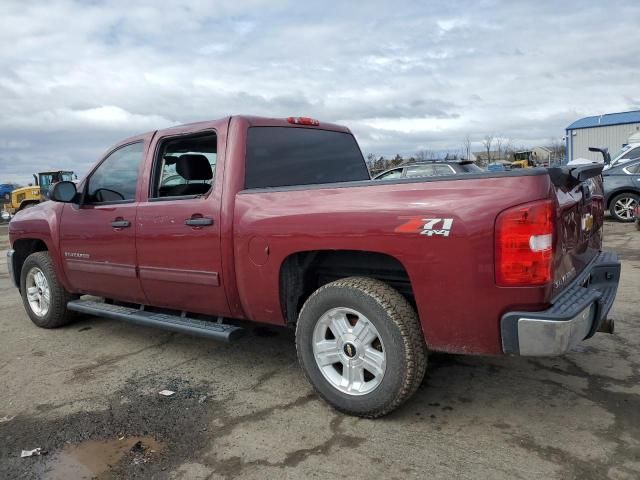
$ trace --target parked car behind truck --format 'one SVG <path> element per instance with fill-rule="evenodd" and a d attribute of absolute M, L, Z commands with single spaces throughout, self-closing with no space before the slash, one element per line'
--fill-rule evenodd
<path fill-rule="evenodd" d="M 603 172 L 604 179 L 605 203 L 611 214 L 616 220 L 624 222 L 633 222 L 635 209 L 640 205 L 640 159 L 621 163 L 610 168 Z"/>
<path fill-rule="evenodd" d="M 306 376 L 320 396 L 343 413 L 375 418 L 392 411 L 412 395 L 421 383 L 430 351 L 472 354 L 559 355 L 600 331 L 613 331 L 607 315 L 616 294 L 620 266 L 614 254 L 602 251 L 603 193 L 599 166 L 472 173 L 381 182 L 370 180 L 361 151 L 348 128 L 304 118 L 275 119 L 237 116 L 146 133 L 127 139 L 110 149 L 79 185 L 60 181 L 51 192 L 52 200 L 17 214 L 10 226 L 9 274 L 20 290 L 27 313 L 35 324 L 46 329 L 65 325 L 76 311 L 218 339 L 234 340 L 243 330 L 236 322 L 215 319 L 242 319 L 295 328 L 298 357 Z M 105 298 L 105 303 L 81 297 L 84 293 Z"/>

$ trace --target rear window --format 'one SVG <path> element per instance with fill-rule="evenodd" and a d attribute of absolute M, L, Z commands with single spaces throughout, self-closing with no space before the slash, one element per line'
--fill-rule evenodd
<path fill-rule="evenodd" d="M 371 179 L 363 157 L 353 136 L 347 133 L 314 129 L 285 127 L 253 127 L 248 129 L 245 176 L 245 189 L 300 185 L 319 184 L 367 180 Z"/>
<path fill-rule="evenodd" d="M 466 173 L 479 173 L 484 172 L 484 170 L 473 163 L 462 163 L 464 164 L 459 164 L 460 171 Z"/>

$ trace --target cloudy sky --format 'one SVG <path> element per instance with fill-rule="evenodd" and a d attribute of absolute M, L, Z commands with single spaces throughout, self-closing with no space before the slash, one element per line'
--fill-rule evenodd
<path fill-rule="evenodd" d="M 51 167 L 69 168 L 83 174 L 108 146 L 123 137 L 171 125 L 241 113 L 275 116 L 303 115 L 345 124 L 353 130 L 366 153 L 407 155 L 422 149 L 458 149 L 467 134 L 479 145 L 484 135 L 495 134 L 512 139 L 514 144 L 530 145 L 561 137 L 567 124 L 582 116 L 640 108 L 640 4 L 637 0 L 600 2 L 583 0 L 545 1 L 415 1 L 309 2 L 273 0 L 195 1 L 172 5 L 165 1 L 1 1 L 0 6 L 0 182 L 28 182 L 32 172 Z"/>

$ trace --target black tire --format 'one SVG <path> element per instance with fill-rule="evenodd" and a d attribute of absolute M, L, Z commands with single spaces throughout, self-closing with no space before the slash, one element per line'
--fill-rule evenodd
<path fill-rule="evenodd" d="M 610 201 L 610 205 L 609 210 L 613 218 L 620 222 L 634 222 L 634 212 L 635 208 L 640 202 L 640 195 L 634 193 L 628 192 L 630 193 L 624 193 L 617 195 Z M 630 217 L 624 217 L 616 212 L 616 203 L 625 200 L 631 200 L 632 204 L 630 213 Z"/>
<path fill-rule="evenodd" d="M 23 303 L 28 315 L 35 325 L 42 328 L 56 328 L 70 323 L 74 318 L 74 313 L 67 310 L 67 301 L 77 298 L 65 290 L 58 280 L 56 274 L 54 267 L 48 252 L 43 251 L 34 253 L 28 256 L 24 262 L 21 272 L 20 284 Z M 29 273 L 33 268 L 37 268 L 43 273 L 49 288 L 50 296 L 48 311 L 43 315 L 38 315 L 32 308 L 27 297 L 26 281 Z"/>
<path fill-rule="evenodd" d="M 336 409 L 347 414 L 368 418 L 380 417 L 394 410 L 415 393 L 423 379 L 427 363 L 427 353 L 423 335 L 417 315 L 411 305 L 399 292 L 383 282 L 366 277 L 351 277 L 332 282 L 320 288 L 307 299 L 300 313 L 296 329 L 296 346 L 299 361 L 306 376 L 319 396 Z M 313 349 L 313 334 L 316 324 L 325 313 L 334 308 L 348 308 L 362 313 L 377 330 L 386 356 L 386 369 L 380 383 L 371 392 L 360 395 L 353 395 L 340 391 L 327 380 L 316 362 Z"/>

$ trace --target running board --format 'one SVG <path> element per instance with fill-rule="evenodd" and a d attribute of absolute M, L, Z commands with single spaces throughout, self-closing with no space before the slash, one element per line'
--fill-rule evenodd
<path fill-rule="evenodd" d="M 195 335 L 227 342 L 237 339 L 245 333 L 245 329 L 232 325 L 199 320 L 181 316 L 152 312 L 139 309 L 87 300 L 74 300 L 68 302 L 67 308 L 72 311 L 125 321 L 145 326 L 156 327 L 177 332 Z"/>

